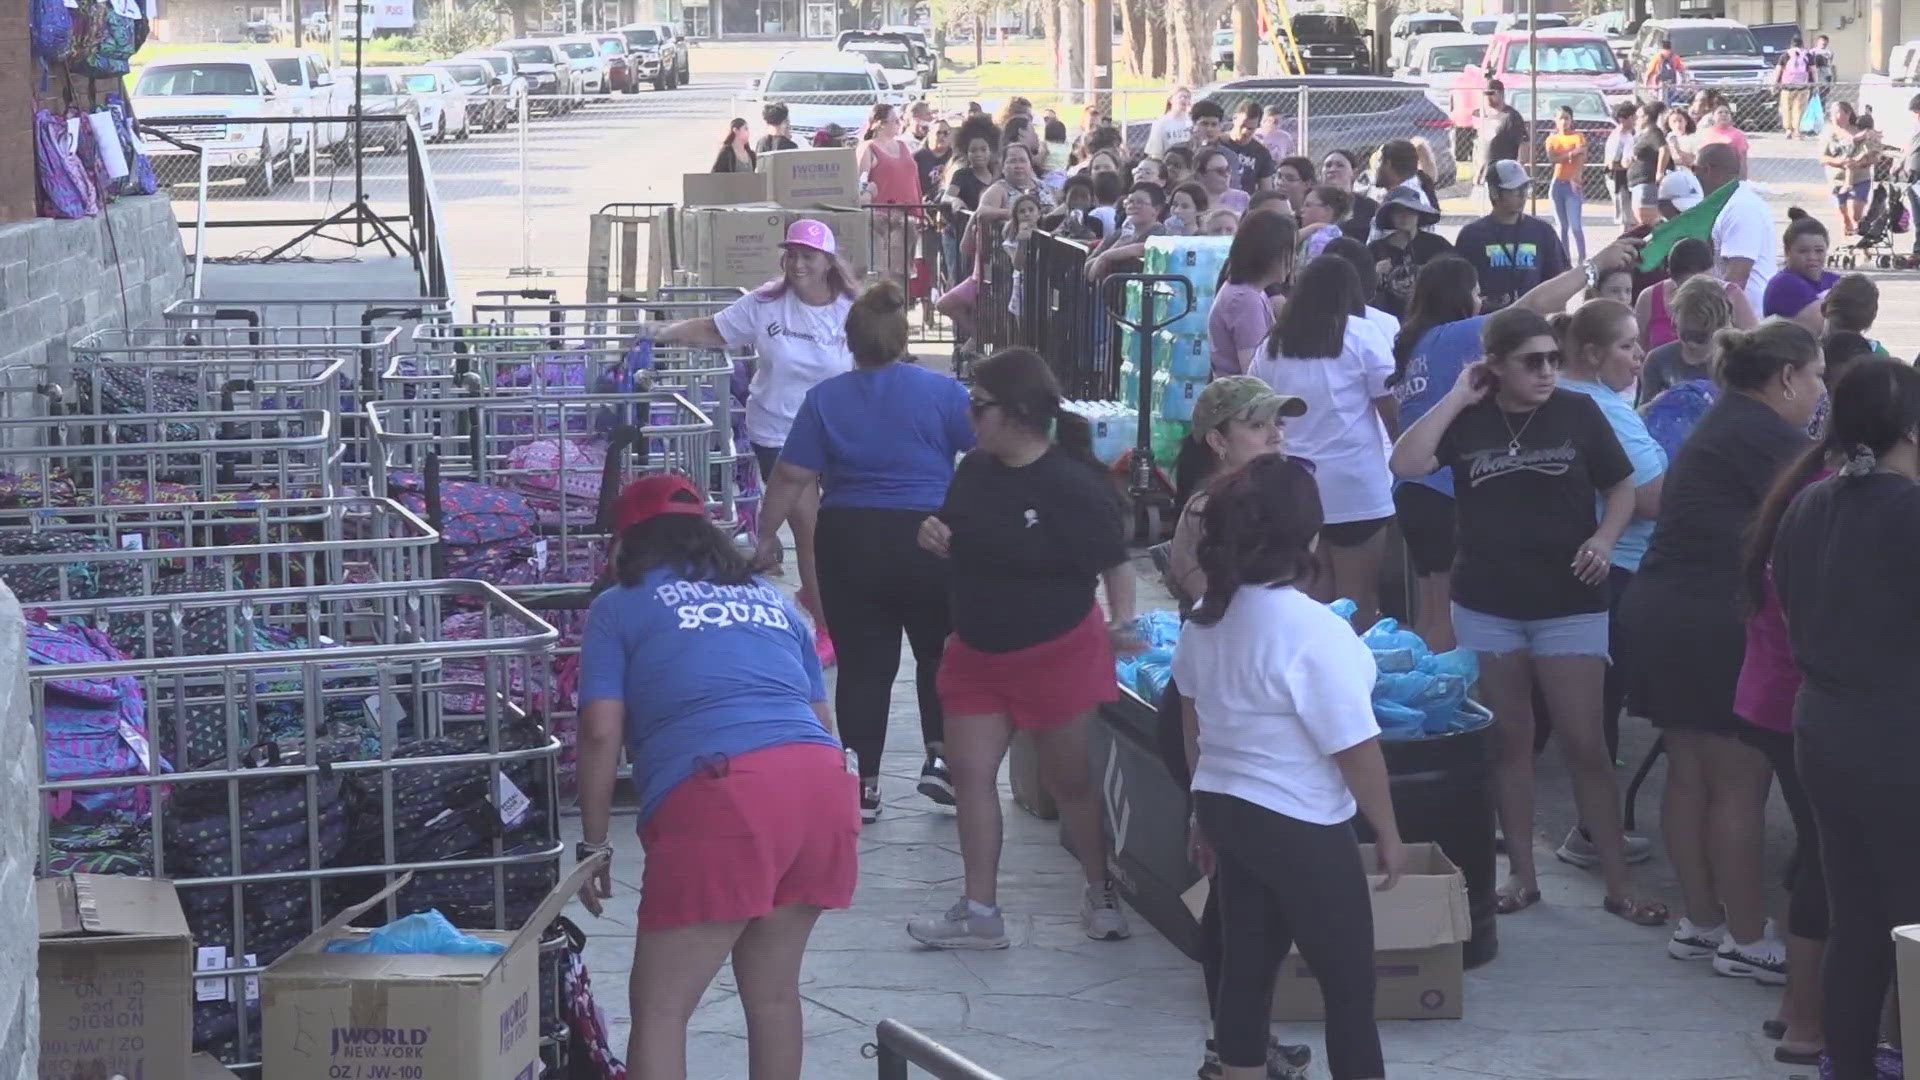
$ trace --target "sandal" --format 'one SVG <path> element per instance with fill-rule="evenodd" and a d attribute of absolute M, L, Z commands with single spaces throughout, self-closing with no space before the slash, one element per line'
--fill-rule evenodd
<path fill-rule="evenodd" d="M 1810 1067 L 1819 1067 L 1825 1047 L 1808 1044 L 1800 1045 L 1782 1043 L 1774 1048 L 1773 1056 L 1776 1062 L 1783 1064 Z"/>
<path fill-rule="evenodd" d="M 1497 914 L 1504 915 L 1514 914 L 1540 901 L 1542 893 L 1536 888 L 1528 888 L 1512 892 L 1503 892 L 1497 895 L 1495 909 Z"/>
<path fill-rule="evenodd" d="M 1770 1040 L 1778 1041 L 1784 1038 L 1787 1028 L 1786 1022 L 1776 1019 L 1770 1019 L 1763 1022 L 1762 1029 L 1763 1035 Z"/>
<path fill-rule="evenodd" d="M 1663 926 L 1669 921 L 1670 911 L 1666 905 L 1657 901 L 1640 904 L 1630 899 L 1608 897 L 1603 900 L 1602 906 L 1605 911 L 1640 926 Z"/>

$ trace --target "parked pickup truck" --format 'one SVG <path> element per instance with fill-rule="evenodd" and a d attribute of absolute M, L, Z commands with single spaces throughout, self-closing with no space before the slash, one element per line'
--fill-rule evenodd
<path fill-rule="evenodd" d="M 1632 92 L 1631 81 L 1621 68 L 1606 36 L 1594 31 L 1568 27 L 1535 30 L 1536 45 L 1530 44 L 1526 29 L 1501 30 L 1494 34 L 1483 62 L 1463 68 L 1450 92 L 1449 115 L 1457 131 L 1471 139 L 1475 114 L 1484 105 L 1486 85 L 1493 77 L 1501 80 L 1509 92 L 1536 84 L 1543 95 L 1550 90 L 1594 90 L 1610 98 L 1626 96 Z M 1456 152 L 1461 152 L 1460 139 L 1456 134 Z M 1537 46 L 1538 64 L 1532 52 Z"/>
<path fill-rule="evenodd" d="M 334 117 L 339 118 L 294 128 L 295 154 L 305 154 L 309 146 L 318 154 L 330 154 L 339 165 L 350 163 L 352 155 L 349 116 L 354 96 L 351 80 L 336 77 L 320 52 L 310 49 L 274 49 L 260 52 L 283 92 L 292 115 L 310 117 Z"/>
<path fill-rule="evenodd" d="M 145 65 L 133 90 L 130 104 L 136 117 L 182 142 L 202 147 L 210 177 L 245 176 L 252 191 L 267 192 L 293 177 L 294 124 L 225 124 L 225 119 L 291 117 L 291 95 L 281 88 L 266 60 L 259 53 L 234 51 L 174 56 Z M 194 155 L 160 139 L 146 138 L 142 148 L 160 172 L 183 177 L 194 165 Z"/>

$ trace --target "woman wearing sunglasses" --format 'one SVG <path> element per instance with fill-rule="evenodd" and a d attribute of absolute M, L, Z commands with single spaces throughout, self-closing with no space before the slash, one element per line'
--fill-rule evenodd
<path fill-rule="evenodd" d="M 1135 583 L 1125 543 L 1121 504 L 1092 450 L 1087 420 L 1061 410 L 1061 392 L 1045 360 L 1033 350 L 1010 347 L 976 365 L 968 405 L 978 445 L 957 466 L 943 506 L 920 526 L 920 545 L 951 562 L 951 613 L 955 632 L 945 648 L 938 679 L 965 876 L 963 897 L 943 913 L 911 920 L 907 933 L 925 945 L 955 949 L 999 949 L 1009 944 L 996 894 L 1002 827 L 997 775 L 1014 730 L 1028 731 L 1087 880 L 1079 915 L 1086 935 L 1097 940 L 1123 939 L 1131 932 L 1106 872 L 1107 840 L 1088 767 L 1087 726 L 1096 707 L 1117 697 L 1113 653 L 1139 649 L 1133 631 Z M 1109 612 L 1103 617 L 1095 591 L 1104 582 Z"/>
<path fill-rule="evenodd" d="M 1496 716 L 1496 779 L 1502 827 L 1508 838 L 1509 877 L 1496 904 L 1502 914 L 1517 912 L 1541 899 L 1534 858 L 1533 687 L 1538 681 L 1561 737 L 1581 816 L 1595 839 L 1606 884 L 1605 911 L 1637 923 L 1660 926 L 1668 917 L 1665 906 L 1631 899 L 1622 834 L 1619 794 L 1602 735 L 1602 695 L 1608 648 L 1607 584 L 1612 550 L 1634 511 L 1633 467 L 1599 407 L 1591 397 L 1557 387 L 1560 347 L 1545 317 L 1528 307 L 1514 306 L 1487 318 L 1481 330 L 1484 357 L 1463 367 L 1451 390 L 1399 438 L 1390 465 L 1402 479 L 1418 479 L 1445 465 L 1453 472 L 1458 521 L 1458 555 L 1451 581 L 1453 621 L 1459 645 L 1478 653 L 1484 702 Z"/>

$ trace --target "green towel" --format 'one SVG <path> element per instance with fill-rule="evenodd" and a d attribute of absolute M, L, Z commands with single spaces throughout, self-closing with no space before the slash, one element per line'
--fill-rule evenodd
<path fill-rule="evenodd" d="M 1699 204 L 1675 217 L 1656 225 L 1651 232 L 1643 249 L 1639 267 L 1641 272 L 1655 271 L 1662 268 L 1668 254 L 1675 243 L 1689 237 L 1698 238 L 1711 243 L 1712 229 L 1723 207 L 1739 183 L 1731 181 L 1704 198 Z"/>

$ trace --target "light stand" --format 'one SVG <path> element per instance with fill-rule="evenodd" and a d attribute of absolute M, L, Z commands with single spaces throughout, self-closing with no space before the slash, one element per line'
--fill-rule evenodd
<path fill-rule="evenodd" d="M 355 22 L 353 115 L 351 120 L 355 194 L 352 201 L 335 213 L 317 222 L 266 256 L 264 261 L 271 261 L 310 238 L 326 239 L 349 245 L 357 250 L 377 242 L 383 246 L 390 257 L 396 254 L 396 245 L 410 256 L 417 254 L 402 236 L 367 204 L 365 191 L 364 156 L 363 63 L 368 11 L 358 10 Z M 331 235 L 325 231 L 331 226 L 353 224 L 353 237 Z M 335 29 L 336 36 L 344 27 L 344 20 Z M 414 152 L 409 140 L 409 153 Z"/>

